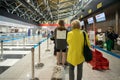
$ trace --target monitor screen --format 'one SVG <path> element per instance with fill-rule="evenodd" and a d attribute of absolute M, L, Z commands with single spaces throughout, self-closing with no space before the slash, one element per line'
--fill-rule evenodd
<path fill-rule="evenodd" d="M 80 26 L 84 26 L 84 21 L 80 21 Z"/>
<path fill-rule="evenodd" d="M 103 13 L 101 13 L 95 16 L 96 20 L 96 22 L 106 21 L 104 20 L 106 20 L 104 11 Z"/>
<path fill-rule="evenodd" d="M 87 19 L 88 24 L 90 24 L 94 23 L 94 21 L 93 17 L 91 17 Z"/>

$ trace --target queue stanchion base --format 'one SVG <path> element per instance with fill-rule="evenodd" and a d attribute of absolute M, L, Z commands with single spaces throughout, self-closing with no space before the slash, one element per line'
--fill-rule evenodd
<path fill-rule="evenodd" d="M 46 49 L 47 52 L 51 51 L 49 50 L 51 49 Z"/>
<path fill-rule="evenodd" d="M 0 62 L 4 61 L 5 59 L 2 57 L 0 57 Z"/>
<path fill-rule="evenodd" d="M 35 68 L 41 68 L 45 65 L 42 63 L 37 63 L 35 66 Z"/>
<path fill-rule="evenodd" d="M 40 79 L 36 77 L 34 79 L 32 78 L 29 80 L 38 80 Z"/>

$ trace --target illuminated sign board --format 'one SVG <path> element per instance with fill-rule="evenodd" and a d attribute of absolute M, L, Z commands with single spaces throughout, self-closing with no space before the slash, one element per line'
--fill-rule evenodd
<path fill-rule="evenodd" d="M 104 11 L 103 13 L 101 13 L 95 16 L 96 20 L 96 22 L 106 21 L 104 20 L 106 20 Z"/>
<path fill-rule="evenodd" d="M 94 21 L 93 17 L 91 17 L 87 19 L 88 24 L 90 24 L 94 23 Z"/>

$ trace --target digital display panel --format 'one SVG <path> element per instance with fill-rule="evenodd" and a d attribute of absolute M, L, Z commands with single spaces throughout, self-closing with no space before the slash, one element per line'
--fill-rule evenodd
<path fill-rule="evenodd" d="M 103 13 L 101 13 L 95 16 L 96 20 L 96 22 L 106 21 L 104 20 L 106 20 L 104 11 Z"/>
<path fill-rule="evenodd" d="M 84 26 L 84 21 L 80 21 L 80 26 Z"/>
<path fill-rule="evenodd" d="M 91 17 L 87 19 L 88 24 L 90 24 L 94 23 L 94 21 L 93 17 Z"/>

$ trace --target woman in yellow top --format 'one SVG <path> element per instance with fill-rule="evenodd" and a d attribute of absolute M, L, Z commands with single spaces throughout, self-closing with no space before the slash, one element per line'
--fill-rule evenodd
<path fill-rule="evenodd" d="M 77 66 L 77 80 L 81 80 L 82 78 L 82 69 L 83 63 L 85 60 L 83 54 L 84 39 L 83 31 L 79 29 L 81 28 L 80 27 L 79 20 L 74 20 L 75 21 L 72 21 L 71 25 L 72 27 L 72 31 L 68 32 L 67 38 L 68 48 L 67 61 L 69 64 L 69 80 L 74 80 L 74 67 Z M 86 36 L 86 37 L 88 44 L 89 46 L 90 44 L 88 40 L 88 36 Z"/>

